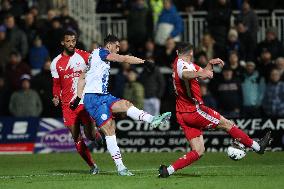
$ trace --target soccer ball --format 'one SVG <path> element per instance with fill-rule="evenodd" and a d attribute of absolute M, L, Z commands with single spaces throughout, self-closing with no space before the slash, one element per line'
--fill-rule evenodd
<path fill-rule="evenodd" d="M 235 161 L 240 160 L 245 157 L 246 154 L 244 145 L 239 143 L 234 142 L 233 146 L 228 147 L 227 152 L 228 157 Z"/>

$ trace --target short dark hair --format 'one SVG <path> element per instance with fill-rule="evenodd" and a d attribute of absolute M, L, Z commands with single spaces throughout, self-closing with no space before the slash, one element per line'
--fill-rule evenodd
<path fill-rule="evenodd" d="M 11 13 L 7 13 L 4 17 L 5 20 L 11 18 L 11 17 L 14 18 L 16 17 L 12 14 Z"/>
<path fill-rule="evenodd" d="M 77 39 L 77 33 L 75 31 L 71 30 L 65 30 L 62 35 L 61 40 L 62 41 L 63 41 L 65 36 L 69 35 L 70 36 L 75 36 Z"/>
<path fill-rule="evenodd" d="M 183 42 L 181 42 L 177 44 L 177 50 L 179 55 L 184 54 L 187 52 L 190 52 L 188 51 L 193 50 L 193 45 L 192 45 L 189 43 Z"/>
<path fill-rule="evenodd" d="M 120 42 L 119 38 L 114 35 L 110 34 L 109 35 L 108 34 L 104 40 L 104 46 L 105 46 L 109 43 L 111 43 Z"/>
<path fill-rule="evenodd" d="M 229 52 L 229 57 L 233 54 L 237 55 L 239 58 L 239 55 L 237 51 L 236 50 L 232 50 L 230 51 Z"/>
<path fill-rule="evenodd" d="M 19 56 L 20 54 L 17 50 L 13 49 L 9 54 L 9 56 L 16 55 L 14 56 Z"/>

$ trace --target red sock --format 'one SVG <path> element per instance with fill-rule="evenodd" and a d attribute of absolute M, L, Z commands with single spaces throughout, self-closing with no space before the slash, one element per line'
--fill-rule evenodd
<path fill-rule="evenodd" d="M 233 126 L 228 132 L 231 136 L 233 138 L 238 140 L 247 147 L 251 147 L 253 143 L 253 140 L 244 132 L 235 125 L 233 125 Z"/>
<path fill-rule="evenodd" d="M 191 151 L 187 153 L 187 154 L 175 161 L 172 165 L 175 171 L 179 169 L 181 169 L 191 164 L 196 161 L 200 158 L 199 154 L 194 150 Z"/>
<path fill-rule="evenodd" d="M 87 164 L 91 167 L 94 165 L 94 161 L 92 159 L 91 154 L 85 143 L 83 139 L 81 139 L 77 142 L 75 142 L 75 145 L 77 150 L 81 157 L 85 160 Z"/>

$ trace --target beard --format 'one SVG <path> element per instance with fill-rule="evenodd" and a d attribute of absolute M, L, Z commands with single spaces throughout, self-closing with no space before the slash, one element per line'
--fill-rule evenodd
<path fill-rule="evenodd" d="M 64 47 L 64 50 L 69 56 L 74 54 L 75 52 L 75 48 L 72 50 L 67 49 L 69 48 Z"/>

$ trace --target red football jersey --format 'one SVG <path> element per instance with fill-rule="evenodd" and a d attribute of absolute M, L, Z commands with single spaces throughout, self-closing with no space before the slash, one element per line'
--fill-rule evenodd
<path fill-rule="evenodd" d="M 200 86 L 197 78 L 189 80 L 183 80 L 182 78 L 182 74 L 183 70 L 193 71 L 197 72 L 200 68 L 199 66 L 191 62 L 190 63 L 186 62 L 181 59 L 176 58 L 173 64 L 173 82 L 175 90 L 176 96 L 176 111 L 179 112 L 191 112 L 196 111 L 196 105 L 199 104 L 203 104 L 203 102 L 200 90 Z"/>
<path fill-rule="evenodd" d="M 90 53 L 82 50 L 76 49 L 75 48 L 75 52 L 73 55 L 69 56 L 63 55 L 63 53 L 59 54 L 56 58 L 54 58 L 51 64 L 51 69 L 52 77 L 55 79 L 59 80 L 58 85 L 60 85 L 60 98 L 63 104 L 70 103 L 77 95 L 77 85 L 79 78 L 79 77 L 83 70 L 85 70 L 87 66 L 88 60 Z"/>

